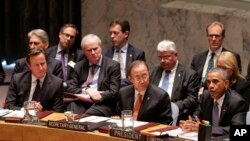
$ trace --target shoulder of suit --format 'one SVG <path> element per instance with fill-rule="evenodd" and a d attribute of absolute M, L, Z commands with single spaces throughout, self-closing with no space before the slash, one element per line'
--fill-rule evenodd
<path fill-rule="evenodd" d="M 133 46 L 130 44 L 129 43 L 128 48 L 134 49 L 133 50 L 140 53 L 144 53 L 144 50 L 141 49 Z"/>

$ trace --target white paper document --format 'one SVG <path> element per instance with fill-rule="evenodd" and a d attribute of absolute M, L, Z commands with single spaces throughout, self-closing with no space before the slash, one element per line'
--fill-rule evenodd
<path fill-rule="evenodd" d="M 106 117 L 92 116 L 87 116 L 89 117 L 82 118 L 78 121 L 81 122 L 91 122 L 96 123 L 104 121 L 109 119 L 111 118 Z"/>
<path fill-rule="evenodd" d="M 11 117 L 20 118 L 24 118 L 24 111 L 15 111 L 17 110 L 13 111 L 8 114 L 2 117 Z"/>

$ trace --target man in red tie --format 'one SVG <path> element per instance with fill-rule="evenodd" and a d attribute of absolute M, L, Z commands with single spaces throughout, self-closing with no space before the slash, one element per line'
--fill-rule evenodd
<path fill-rule="evenodd" d="M 133 116 L 134 120 L 152 122 L 159 122 L 164 124 L 168 124 L 172 122 L 171 111 L 171 103 L 169 97 L 169 95 L 163 90 L 156 86 L 150 84 L 149 81 L 149 70 L 147 64 L 143 61 L 137 60 L 132 63 L 131 64 L 129 68 L 128 79 L 134 84 L 121 88 L 120 90 L 118 98 L 117 110 L 117 114 L 120 115 L 121 111 L 124 110 L 132 110 L 133 112 Z"/>

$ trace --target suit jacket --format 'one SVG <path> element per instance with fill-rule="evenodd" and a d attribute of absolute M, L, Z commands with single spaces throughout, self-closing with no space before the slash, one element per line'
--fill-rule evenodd
<path fill-rule="evenodd" d="M 197 75 L 197 73 L 193 70 L 179 63 L 178 64 L 175 75 L 174 82 L 171 97 L 171 101 L 177 104 L 180 111 L 181 112 L 186 109 L 189 109 L 189 112 L 192 112 L 190 113 L 195 112 L 190 110 L 196 108 L 198 99 L 198 89 L 199 81 Z M 157 86 L 159 85 L 162 75 L 163 69 L 161 66 L 157 66 L 156 68 L 155 66 L 151 72 L 150 79 L 151 83 Z"/>
<path fill-rule="evenodd" d="M 141 121 L 154 122 L 158 122 L 168 124 L 170 124 L 172 121 L 171 100 L 170 102 L 169 95 L 165 91 L 161 89 L 156 86 L 150 84 L 147 89 L 144 95 L 143 99 L 138 115 L 138 120 Z M 120 89 L 118 97 L 117 110 L 117 114 L 121 115 L 121 111 L 124 110 L 133 110 L 134 106 L 135 89 L 133 85 L 129 85 Z"/>
<path fill-rule="evenodd" d="M 6 99 L 6 108 L 16 110 L 20 110 L 23 105 L 25 101 L 28 101 L 31 87 L 31 71 L 25 71 L 27 72 L 18 73 L 14 74 L 10 84 Z M 48 72 L 47 73 L 42 86 L 41 89 L 42 96 L 41 94 L 40 102 L 43 107 L 43 110 L 54 110 L 58 112 L 64 111 L 63 110 L 63 80 L 55 76 Z"/>
<path fill-rule="evenodd" d="M 127 54 L 125 67 L 126 73 L 126 78 L 128 75 L 128 69 L 130 65 L 133 61 L 138 60 L 146 61 L 145 54 L 146 53 L 142 50 L 138 48 L 133 47 L 132 45 L 128 44 Z M 114 54 L 115 48 L 113 45 L 112 47 L 108 47 L 103 49 L 103 55 L 108 57 L 112 59 Z M 128 82 L 130 81 L 126 79 L 124 81 L 123 79 L 121 83 L 123 87 L 124 86 L 125 86 L 132 83 Z"/>
<path fill-rule="evenodd" d="M 76 63 L 83 59 L 84 57 L 82 51 L 78 49 L 72 48 L 69 49 L 68 58 L 68 62 L 72 61 Z M 47 49 L 46 48 L 46 53 L 48 57 L 56 58 L 57 51 L 58 47 L 58 45 L 56 45 L 51 47 Z M 74 70 L 74 68 L 70 67 L 72 66 L 67 65 L 67 73 L 68 79 L 69 77 L 72 73 Z"/>
<path fill-rule="evenodd" d="M 246 80 L 249 81 L 250 81 L 250 60 L 248 66 L 247 71 Z"/>
<path fill-rule="evenodd" d="M 245 80 L 245 79 L 238 76 L 236 83 L 233 84 L 229 87 L 233 90 L 234 90 L 242 96 L 246 101 L 246 103 L 247 101 L 249 105 L 250 103 L 250 93 L 249 95 L 250 91 L 250 82 Z"/>
<path fill-rule="evenodd" d="M 50 57 L 46 57 L 47 64 L 48 68 L 48 72 L 49 71 L 54 75 L 60 78 L 62 78 L 62 66 L 60 62 L 61 61 L 59 61 L 55 59 Z M 29 71 L 29 69 L 27 63 L 26 58 L 23 58 L 16 60 L 16 64 L 12 75 L 14 75 L 15 73 L 26 72 L 24 71 Z"/>
<path fill-rule="evenodd" d="M 197 72 L 200 79 L 201 82 L 203 70 L 206 60 L 207 56 L 209 52 L 208 49 L 207 51 L 200 53 L 194 56 L 191 63 L 191 68 Z M 241 62 L 240 55 L 236 53 L 232 52 L 235 56 L 237 60 L 238 66 L 241 72 Z M 228 50 L 223 47 L 222 50 L 223 51 L 230 51 Z"/>
<path fill-rule="evenodd" d="M 114 113 L 114 109 L 116 101 L 116 98 L 120 88 L 121 75 L 119 63 L 108 58 L 104 56 L 103 55 L 100 69 L 99 76 L 97 84 L 98 86 L 98 91 L 103 91 L 102 96 L 102 101 L 98 102 L 97 102 L 91 106 L 89 111 L 93 111 L 97 110 L 102 112 L 104 114 L 101 116 L 109 116 Z M 82 89 L 81 85 L 87 80 L 89 71 L 89 63 L 87 59 L 84 59 L 76 64 L 74 68 L 74 71 L 70 77 L 69 85 L 67 89 L 68 92 L 75 93 L 81 93 Z"/>
<path fill-rule="evenodd" d="M 5 74 L 2 64 L 0 64 L 0 85 L 4 82 L 5 76 Z M 0 61 L 1 63 L 1 59 Z"/>
<path fill-rule="evenodd" d="M 245 101 L 239 94 L 232 90 L 228 89 L 225 93 L 225 95 L 220 115 L 219 127 L 212 127 L 212 134 L 215 136 L 229 134 L 229 126 L 231 125 L 235 125 L 246 124 L 244 123 L 246 122 L 241 120 L 245 118 L 239 118 L 239 116 L 243 113 L 248 111 L 248 105 Z M 200 119 L 210 121 L 208 122 L 212 123 L 212 113 L 214 100 L 210 95 L 209 91 L 207 89 L 202 95 L 199 107 L 196 111 L 194 115 L 199 117 Z"/>

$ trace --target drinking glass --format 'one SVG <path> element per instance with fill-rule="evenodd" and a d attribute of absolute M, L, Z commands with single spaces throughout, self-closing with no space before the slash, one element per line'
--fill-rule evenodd
<path fill-rule="evenodd" d="M 122 124 L 122 128 L 126 131 L 130 131 L 133 130 L 133 126 L 134 122 L 133 124 L 132 110 L 123 110 L 121 113 Z"/>

